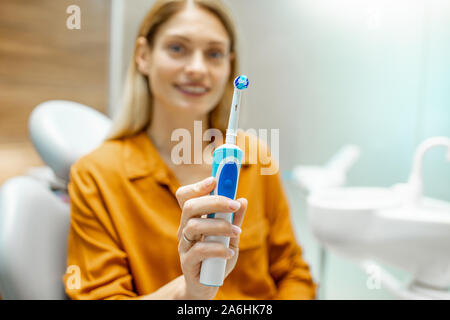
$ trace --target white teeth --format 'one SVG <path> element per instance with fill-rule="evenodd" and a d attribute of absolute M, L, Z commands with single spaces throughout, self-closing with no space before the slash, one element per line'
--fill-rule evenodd
<path fill-rule="evenodd" d="M 202 87 L 188 86 L 180 86 L 181 90 L 185 91 L 189 93 L 199 94 L 204 93 L 206 92 L 206 88 Z"/>

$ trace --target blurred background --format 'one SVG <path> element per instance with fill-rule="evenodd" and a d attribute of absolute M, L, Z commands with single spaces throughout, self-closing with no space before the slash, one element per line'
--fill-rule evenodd
<path fill-rule="evenodd" d="M 351 143 L 361 148 L 361 157 L 349 172 L 348 184 L 352 186 L 375 186 L 386 187 L 408 180 L 415 148 L 425 139 L 434 136 L 450 136 L 450 1 L 444 0 L 244 0 L 227 0 L 228 4 L 237 22 L 240 35 L 241 73 L 248 74 L 252 87 L 244 96 L 241 118 L 241 128 L 280 129 L 280 165 L 291 206 L 296 233 L 316 280 L 321 282 L 319 295 L 320 299 L 392 299 L 392 295 L 383 288 L 370 290 L 367 286 L 367 274 L 353 263 L 329 252 L 323 252 L 308 227 L 305 196 L 291 179 L 292 169 L 298 164 L 312 165 L 323 164 L 343 145 Z M 53 99 L 71 100 L 88 105 L 111 117 L 117 111 L 126 69 L 130 59 L 139 23 L 154 1 L 150 0 L 1 0 L 0 5 L 0 184 L 14 176 L 24 174 L 28 168 L 43 165 L 28 138 L 27 120 L 33 108 L 41 102 Z M 445 161 L 444 150 L 437 148 L 426 154 L 424 165 L 424 195 L 450 202 L 450 165 Z M 81 29 L 70 30 L 66 27 L 67 7 L 73 4 L 81 7 Z M 386 267 L 400 278 L 407 277 L 402 271 Z"/>

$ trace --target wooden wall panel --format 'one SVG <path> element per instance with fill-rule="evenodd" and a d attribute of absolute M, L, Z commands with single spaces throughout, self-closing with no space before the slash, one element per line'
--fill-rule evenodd
<path fill-rule="evenodd" d="M 23 157 L 29 154 L 30 161 L 21 161 L 20 166 L 40 164 L 35 156 L 29 142 L 27 125 L 29 116 L 34 107 L 41 102 L 53 99 L 66 99 L 86 104 L 106 113 L 108 100 L 109 34 L 110 0 L 0 0 L 0 154 L 12 160 L 19 156 Z M 81 30 L 69 30 L 66 26 L 66 21 L 70 14 L 66 13 L 67 6 L 77 4 L 81 10 Z M 0 184 L 10 175 L 2 164 L 9 160 L 4 158 L 0 163 Z M 15 174 L 19 170 L 13 170 Z"/>

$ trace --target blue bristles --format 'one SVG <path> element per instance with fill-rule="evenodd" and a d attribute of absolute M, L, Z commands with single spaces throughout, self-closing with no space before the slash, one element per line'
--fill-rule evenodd
<path fill-rule="evenodd" d="M 248 87 L 249 83 L 248 77 L 244 75 L 240 75 L 235 79 L 234 84 L 235 88 L 239 89 L 240 90 L 246 89 Z"/>

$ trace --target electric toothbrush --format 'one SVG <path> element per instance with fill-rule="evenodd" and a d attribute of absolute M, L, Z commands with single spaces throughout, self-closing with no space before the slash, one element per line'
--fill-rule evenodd
<path fill-rule="evenodd" d="M 236 144 L 239 114 L 241 95 L 241 91 L 247 88 L 249 84 L 248 78 L 244 75 L 240 75 L 234 81 L 234 91 L 226 136 L 225 144 L 214 150 L 213 157 L 212 176 L 216 178 L 217 182 L 215 189 L 209 194 L 214 195 L 220 195 L 235 200 L 236 193 L 241 164 L 242 162 L 243 152 Z M 200 273 L 200 283 L 207 286 L 222 286 L 225 273 L 226 259 L 220 258 L 209 258 L 203 260 Z M 206 236 L 204 241 L 216 242 L 220 242 L 228 248 L 230 238 L 223 236 Z M 213 213 L 208 215 L 208 218 L 220 218 L 233 223 L 233 213 Z"/>

